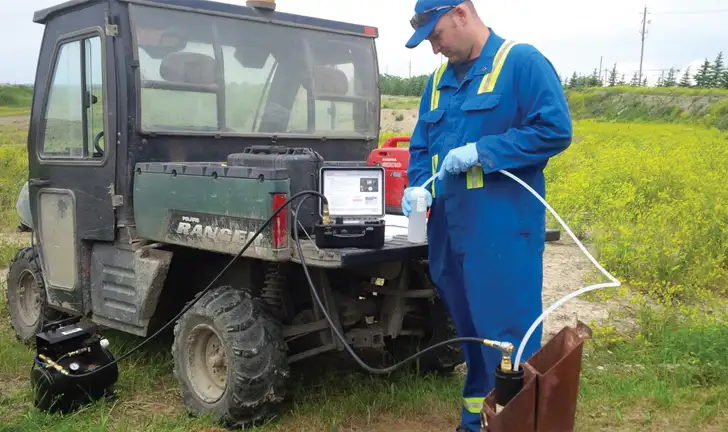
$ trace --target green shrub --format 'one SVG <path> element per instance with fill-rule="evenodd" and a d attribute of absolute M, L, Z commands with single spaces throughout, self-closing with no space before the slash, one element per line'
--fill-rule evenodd
<path fill-rule="evenodd" d="M 0 106 L 29 108 L 32 102 L 33 88 L 29 86 L 11 85 L 0 85 Z"/>
<path fill-rule="evenodd" d="M 675 125 L 614 124 L 582 121 L 575 125 L 576 137 L 573 147 L 552 160 L 547 169 L 547 199 L 577 235 L 588 237 L 595 247 L 601 264 L 623 282 L 667 300 L 702 294 L 705 290 L 724 293 L 728 280 L 725 253 L 728 246 L 728 191 L 725 186 L 725 179 L 728 174 L 728 149 L 725 145 L 727 135 L 715 129 L 691 128 Z"/>
<path fill-rule="evenodd" d="M 597 119 L 614 122 L 673 123 L 685 123 L 715 127 L 724 130 L 728 129 L 728 91 L 720 89 L 663 88 L 606 87 L 608 88 L 593 88 L 582 90 L 570 90 L 566 92 L 572 116 L 575 120 L 588 119 Z"/>
<path fill-rule="evenodd" d="M 20 220 L 15 207 L 18 195 L 23 185 L 28 178 L 27 159 L 27 149 L 23 146 L 0 146 L 0 229 L 5 228 L 15 228 Z"/>

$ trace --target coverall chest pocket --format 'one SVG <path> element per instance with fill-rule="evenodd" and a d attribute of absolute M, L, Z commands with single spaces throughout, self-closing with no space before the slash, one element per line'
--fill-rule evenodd
<path fill-rule="evenodd" d="M 446 111 L 442 109 L 434 109 L 420 116 L 420 119 L 425 127 L 431 152 L 433 150 L 437 151 L 441 147 L 444 134 L 444 123 L 443 118 Z"/>
<path fill-rule="evenodd" d="M 497 122 L 497 114 L 501 99 L 501 93 L 486 93 L 469 97 L 461 106 L 462 111 L 464 112 L 469 124 L 474 124 L 479 125 L 483 128 L 493 127 Z M 486 132 L 485 130 L 477 132 Z"/>

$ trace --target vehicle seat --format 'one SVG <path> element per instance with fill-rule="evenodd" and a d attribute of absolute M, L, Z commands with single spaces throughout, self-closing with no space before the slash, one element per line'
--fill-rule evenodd
<path fill-rule="evenodd" d="M 314 85 L 317 93 L 321 93 L 331 95 L 337 95 L 342 96 L 347 94 L 349 90 L 348 78 L 344 72 L 335 68 L 326 66 L 317 66 L 314 71 Z"/>
<path fill-rule="evenodd" d="M 160 65 L 160 75 L 164 81 L 197 85 L 211 85 L 216 83 L 216 63 L 214 58 L 204 54 L 189 52 L 175 52 L 164 57 Z"/>

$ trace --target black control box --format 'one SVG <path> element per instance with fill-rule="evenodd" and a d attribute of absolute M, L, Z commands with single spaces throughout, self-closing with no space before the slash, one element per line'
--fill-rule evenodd
<path fill-rule="evenodd" d="M 319 191 L 327 198 L 330 222 L 323 224 L 324 216 L 323 200 L 319 200 L 319 212 L 320 218 L 314 229 L 316 247 L 323 249 L 328 248 L 336 249 L 345 248 L 374 249 L 383 248 L 385 241 L 385 181 L 385 173 L 383 167 L 362 165 L 355 163 L 325 163 L 319 174 Z"/>
<path fill-rule="evenodd" d="M 316 246 L 319 248 L 348 248 L 375 249 L 383 247 L 385 238 L 385 224 L 383 220 L 372 220 L 359 223 L 341 223 L 333 222 L 328 224 L 324 224 L 320 222 L 315 226 L 314 233 Z"/>

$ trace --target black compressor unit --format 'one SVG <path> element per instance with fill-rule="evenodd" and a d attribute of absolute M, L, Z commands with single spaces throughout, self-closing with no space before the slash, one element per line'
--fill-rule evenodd
<path fill-rule="evenodd" d="M 42 411 L 66 413 L 104 397 L 113 397 L 115 393 L 115 385 L 118 378 L 118 368 L 113 356 L 108 349 L 108 341 L 99 335 L 95 323 L 80 322 L 80 318 L 73 318 L 49 324 L 36 337 L 36 353 L 31 371 L 31 383 L 35 394 L 34 405 Z"/>

